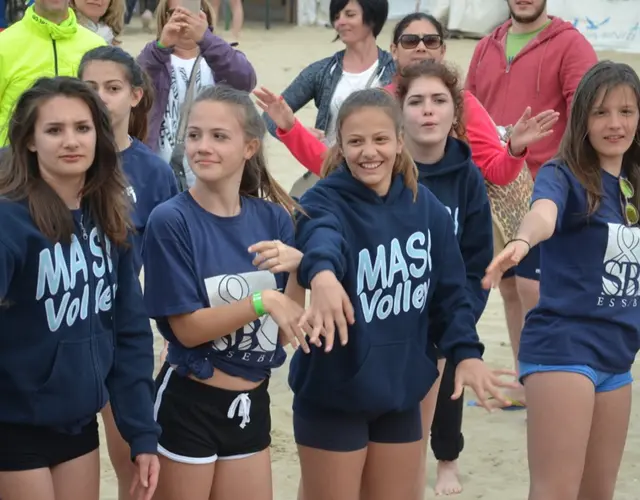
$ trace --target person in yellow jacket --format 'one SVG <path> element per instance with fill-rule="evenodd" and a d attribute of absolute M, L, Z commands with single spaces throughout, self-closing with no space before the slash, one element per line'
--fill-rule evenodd
<path fill-rule="evenodd" d="M 0 33 L 0 146 L 6 145 L 7 139 L 8 121 L 15 103 L 21 94 L 33 84 L 38 78 L 58 76 L 76 76 L 81 57 L 88 51 L 98 46 L 107 44 L 103 38 L 78 24 L 74 11 L 69 6 L 68 0 L 35 0 L 35 4 L 29 7 L 21 20 Z"/>

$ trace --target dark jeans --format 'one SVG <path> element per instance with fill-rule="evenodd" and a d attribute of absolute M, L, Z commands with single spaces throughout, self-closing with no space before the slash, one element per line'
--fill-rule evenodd
<path fill-rule="evenodd" d="M 457 400 L 452 400 L 450 396 L 454 393 L 455 369 L 453 363 L 447 362 L 443 373 L 436 406 L 434 418 L 431 429 L 431 447 L 437 460 L 442 461 L 456 461 L 464 447 L 464 438 L 461 431 L 464 401 L 464 395 Z"/>

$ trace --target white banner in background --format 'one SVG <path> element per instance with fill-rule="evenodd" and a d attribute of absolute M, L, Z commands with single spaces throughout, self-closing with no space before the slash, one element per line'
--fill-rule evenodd
<path fill-rule="evenodd" d="M 595 50 L 611 50 L 625 52 L 640 53 L 640 0 L 548 0 L 548 13 L 573 23 L 576 27 L 590 42 Z"/>

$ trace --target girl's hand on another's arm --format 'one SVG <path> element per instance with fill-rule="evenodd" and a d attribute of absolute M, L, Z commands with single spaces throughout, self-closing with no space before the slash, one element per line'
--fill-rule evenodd
<path fill-rule="evenodd" d="M 275 94 L 265 87 L 257 88 L 253 93 L 257 99 L 256 104 L 264 111 L 265 111 L 274 122 L 278 128 L 286 132 L 290 131 L 293 127 L 295 123 L 295 117 L 293 111 L 282 97 Z"/>
<path fill-rule="evenodd" d="M 306 339 L 306 335 L 311 333 L 312 329 L 310 325 L 304 319 L 305 312 L 303 307 L 293 300 L 277 290 L 267 290 L 262 292 L 262 298 L 264 309 L 273 319 L 279 327 L 279 335 L 280 341 L 283 346 L 290 343 L 295 350 L 299 345 L 305 353 L 309 353 L 310 349 Z"/>
<path fill-rule="evenodd" d="M 355 323 L 355 316 L 354 309 L 347 294 L 342 285 L 331 271 L 320 271 L 311 281 L 311 302 L 305 313 L 301 318 L 300 325 L 313 327 L 308 341 L 317 346 L 321 346 L 320 335 L 325 336 L 325 352 L 331 351 L 334 345 L 336 325 L 338 330 L 338 335 L 343 346 L 348 343 L 348 326 Z"/>
<path fill-rule="evenodd" d="M 290 273 L 296 271 L 300 263 L 303 256 L 302 252 L 277 240 L 261 241 L 249 247 L 248 252 L 256 254 L 252 264 L 261 270 L 268 270 L 274 274 L 284 272 Z"/>

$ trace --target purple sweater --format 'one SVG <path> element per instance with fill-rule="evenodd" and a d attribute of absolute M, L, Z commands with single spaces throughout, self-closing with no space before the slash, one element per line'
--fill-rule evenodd
<path fill-rule="evenodd" d="M 210 31 L 206 31 L 202 41 L 198 44 L 203 58 L 211 69 L 216 83 L 224 83 L 241 90 L 252 91 L 256 84 L 256 76 L 254 68 L 243 53 L 234 49 L 225 41 Z M 155 94 L 153 105 L 148 117 L 149 127 L 146 143 L 154 152 L 158 152 L 160 130 L 168 102 L 171 82 L 171 57 L 172 49 L 158 47 L 157 42 L 153 40 L 145 46 L 138 57 L 138 62 L 147 72 L 153 83 Z"/>

